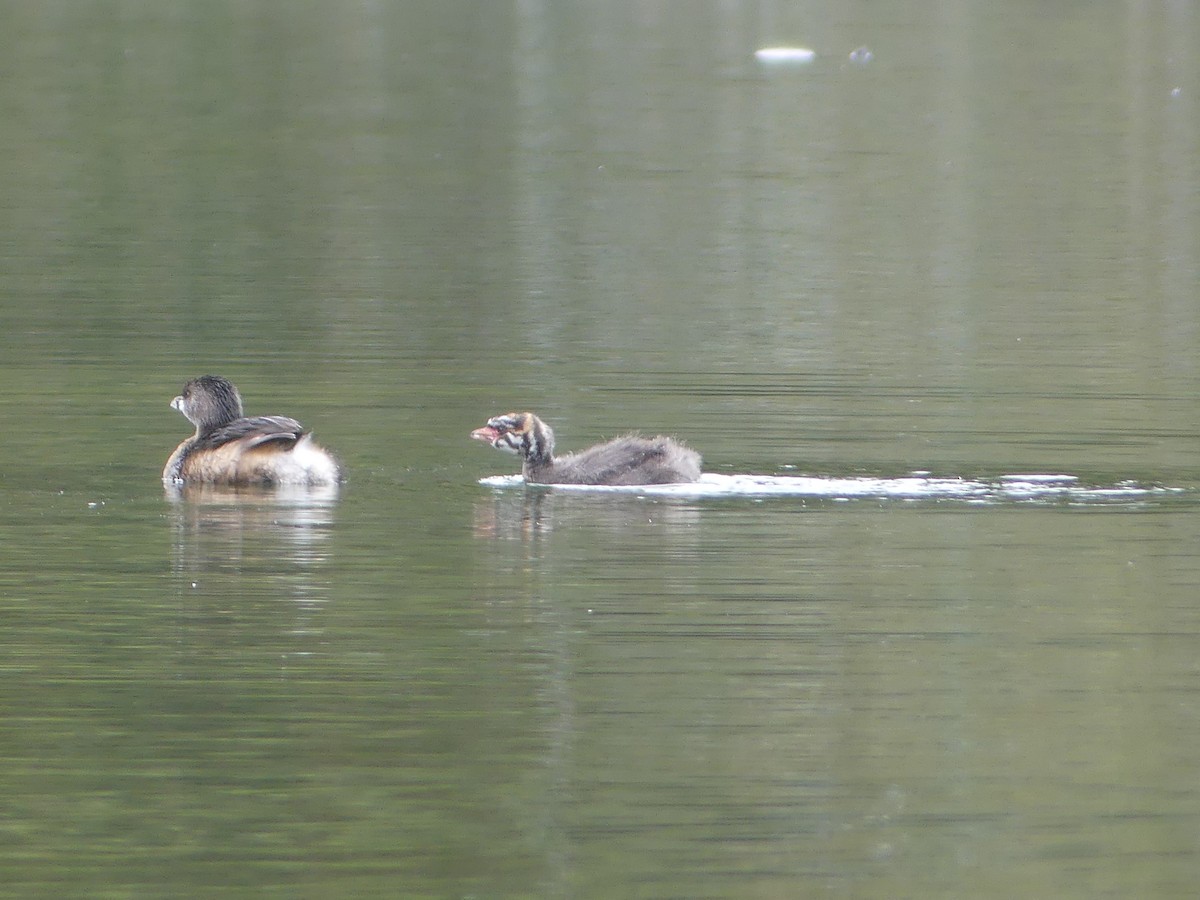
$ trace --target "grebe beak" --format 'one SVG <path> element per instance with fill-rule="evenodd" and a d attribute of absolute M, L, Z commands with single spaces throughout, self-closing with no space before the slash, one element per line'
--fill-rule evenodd
<path fill-rule="evenodd" d="M 483 441 L 494 445 L 500 436 L 500 432 L 492 426 L 485 426 L 471 431 L 471 438 Z"/>
<path fill-rule="evenodd" d="M 182 413 L 183 411 L 183 405 L 184 401 L 181 395 L 173 398 L 173 399 L 170 403 L 170 407 Z"/>

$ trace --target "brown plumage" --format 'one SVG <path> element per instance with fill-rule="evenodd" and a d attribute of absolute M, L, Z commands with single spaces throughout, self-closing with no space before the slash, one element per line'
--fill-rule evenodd
<path fill-rule="evenodd" d="M 196 426 L 196 433 L 178 446 L 169 458 L 163 472 L 163 481 L 171 485 L 195 482 L 232 485 L 310 484 L 317 485 L 337 483 L 340 471 L 331 456 L 312 441 L 311 435 L 294 419 L 278 416 L 244 417 L 240 393 L 231 382 L 219 376 L 206 375 L 187 381 L 181 394 L 170 403 Z"/>
<path fill-rule="evenodd" d="M 532 412 L 506 414 L 489 419 L 486 425 L 473 431 L 470 437 L 489 443 L 495 448 L 515 453 L 522 458 L 522 474 L 526 482 L 542 484 L 637 485 L 694 482 L 700 478 L 700 455 L 673 439 L 660 436 L 645 438 L 635 435 L 627 435 L 570 455 L 554 457 L 554 432 Z"/>

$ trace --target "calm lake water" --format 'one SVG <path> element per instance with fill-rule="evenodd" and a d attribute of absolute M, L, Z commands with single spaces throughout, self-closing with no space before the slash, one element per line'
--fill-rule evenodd
<path fill-rule="evenodd" d="M 1188 5 L 765 3 L 679 6 L 640 3 L 224 4 L 9 4 L 0 36 L 3 187 L 0 209 L 0 703 L 0 895 L 18 897 L 1157 897 L 1190 896 L 1200 880 L 1200 337 L 1200 14 Z M 239 384 L 249 412 L 295 415 L 343 460 L 349 479 L 338 493 L 162 492 L 160 468 L 190 426 L 167 405 L 186 378 L 212 370 Z M 809 477 L 829 489 L 783 494 L 551 491 L 480 479 L 514 473 L 516 461 L 468 439 L 490 414 L 536 409 L 570 450 L 630 429 L 679 435 L 717 476 Z M 910 475 L 998 486 L 1006 475 L 1071 474 L 1073 488 L 1030 496 L 841 489 Z M 811 62 L 769 65 L 754 51 L 783 44 L 812 48 Z"/>

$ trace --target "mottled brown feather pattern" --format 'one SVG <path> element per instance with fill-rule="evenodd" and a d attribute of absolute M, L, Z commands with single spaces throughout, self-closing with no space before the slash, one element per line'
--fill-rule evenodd
<path fill-rule="evenodd" d="M 335 484 L 341 478 L 337 465 L 329 454 L 313 442 L 310 435 L 295 419 L 281 416 L 244 417 L 241 398 L 233 384 L 219 376 L 209 375 L 190 380 L 171 404 L 196 425 L 196 433 L 177 447 L 166 463 L 162 479 L 169 484 L 196 482 L 220 485 Z"/>
<path fill-rule="evenodd" d="M 699 454 L 675 440 L 664 436 L 646 438 L 636 435 L 627 435 L 580 452 L 559 457 L 554 457 L 554 435 L 552 429 L 531 412 L 505 414 L 488 419 L 487 425 L 472 432 L 472 437 L 490 443 L 493 447 L 518 454 L 522 460 L 522 475 L 527 482 L 545 484 L 631 485 L 695 482 L 701 476 L 701 459 Z"/>

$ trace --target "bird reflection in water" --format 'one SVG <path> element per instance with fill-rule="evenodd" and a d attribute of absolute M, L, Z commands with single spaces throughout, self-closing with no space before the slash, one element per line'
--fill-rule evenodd
<path fill-rule="evenodd" d="M 197 484 L 166 486 L 173 532 L 171 544 L 172 575 L 183 614 L 197 627 L 188 629 L 189 643 L 229 647 L 233 641 L 269 648 L 273 658 L 287 659 L 310 652 L 319 635 L 313 618 L 329 596 L 329 581 L 321 572 L 328 564 L 338 486 L 233 487 Z"/>
<path fill-rule="evenodd" d="M 652 498 L 638 494 L 593 493 L 570 490 L 563 491 L 552 487 L 519 485 L 491 490 L 476 500 L 473 511 L 473 532 L 476 538 L 491 540 L 521 540 L 531 542 L 547 536 L 556 529 L 598 529 L 626 533 L 633 523 L 685 529 L 696 524 L 701 516 L 698 507 L 685 499 L 673 498 Z"/>
<path fill-rule="evenodd" d="M 548 504 L 549 490 L 536 489 L 509 491 L 495 491 L 478 499 L 473 506 L 473 533 L 476 538 L 494 540 L 530 540 L 553 527 Z"/>

